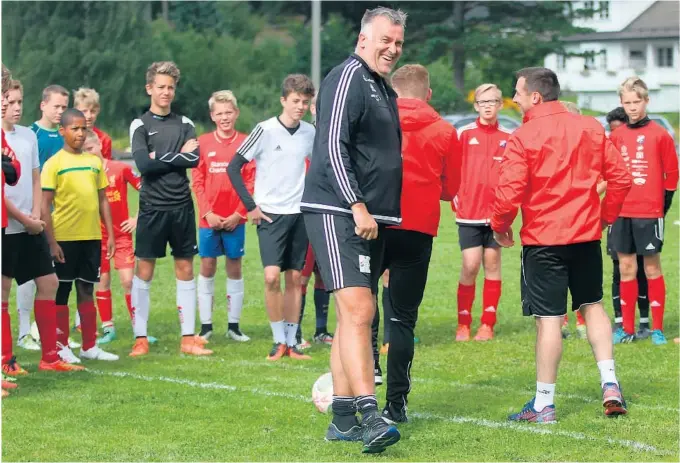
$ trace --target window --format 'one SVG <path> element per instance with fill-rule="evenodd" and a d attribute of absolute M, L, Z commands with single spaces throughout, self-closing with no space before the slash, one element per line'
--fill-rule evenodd
<path fill-rule="evenodd" d="M 595 63 L 594 54 L 591 52 L 585 55 L 584 71 L 585 70 L 590 70 L 595 69 Z"/>
<path fill-rule="evenodd" d="M 656 63 L 657 67 L 668 68 L 673 68 L 673 47 L 659 47 L 656 51 Z"/>
<path fill-rule="evenodd" d="M 584 16 L 588 18 L 592 18 L 593 17 L 594 7 L 594 1 L 585 1 L 584 4 L 583 8 L 585 11 L 583 12 Z"/>
<path fill-rule="evenodd" d="M 645 52 L 641 50 L 636 50 L 634 49 L 629 51 L 629 66 L 634 69 L 642 69 L 646 67 L 646 61 Z"/>
<path fill-rule="evenodd" d="M 600 55 L 599 61 L 600 61 L 599 69 L 606 70 L 607 70 L 607 51 L 605 50 L 601 50 Z"/>
<path fill-rule="evenodd" d="M 599 15 L 600 19 L 608 19 L 609 17 L 609 1 L 600 1 L 599 4 Z"/>
<path fill-rule="evenodd" d="M 560 69 L 565 69 L 566 67 L 566 56 L 561 54 L 558 54 L 557 57 L 557 68 Z"/>

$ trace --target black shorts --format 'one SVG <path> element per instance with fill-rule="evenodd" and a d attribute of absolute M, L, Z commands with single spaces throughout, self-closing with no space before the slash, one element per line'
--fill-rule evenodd
<path fill-rule="evenodd" d="M 385 249 L 384 232 L 385 228 L 381 226 L 376 240 L 365 240 L 355 234 L 355 224 L 352 217 L 328 214 L 304 213 L 305 226 L 311 243 L 322 278 L 328 292 L 349 287 L 368 287 L 376 295 L 378 290 L 378 282 L 382 272 L 383 260 Z"/>
<path fill-rule="evenodd" d="M 600 240 L 559 246 L 524 246 L 521 255 L 521 293 L 524 316 L 554 317 L 566 315 L 567 309 L 567 290 L 572 294 L 572 310 L 578 310 L 581 306 L 600 302 L 603 297 L 602 285 L 603 279 L 603 269 Z"/>
<path fill-rule="evenodd" d="M 152 259 L 165 257 L 168 243 L 170 245 L 172 256 L 176 258 L 187 258 L 192 257 L 198 253 L 196 233 L 196 223 L 193 203 L 189 203 L 171 210 L 156 210 L 151 206 L 144 204 L 140 205 L 135 240 L 135 256 L 142 259 Z"/>
<path fill-rule="evenodd" d="M 613 252 L 619 252 L 624 254 L 653 255 L 661 252 L 663 246 L 664 230 L 664 219 L 629 218 L 619 217 L 609 229 L 608 238 L 608 245 L 611 246 Z"/>
<path fill-rule="evenodd" d="M 263 220 L 257 227 L 260 254 L 263 267 L 272 266 L 278 266 L 282 271 L 293 270 L 302 270 L 304 266 L 309 242 L 306 234 L 304 221 L 301 213 L 295 214 L 275 214 L 264 212 L 273 221 L 270 223 Z"/>
<path fill-rule="evenodd" d="M 480 246 L 484 248 L 499 248 L 499 244 L 495 240 L 493 236 L 493 231 L 489 225 L 476 225 L 458 224 L 459 230 L 459 242 L 461 250 Z"/>
<path fill-rule="evenodd" d="M 61 263 L 55 262 L 55 269 L 60 282 L 72 282 L 77 279 L 85 282 L 94 284 L 99 282 L 100 274 L 101 252 L 101 240 L 87 240 L 85 241 L 62 241 L 58 242 L 63 251 L 65 262 Z"/>
<path fill-rule="evenodd" d="M 43 232 L 37 235 L 31 235 L 27 233 L 5 234 L 3 229 L 2 254 L 2 275 L 15 280 L 19 286 L 20 285 L 37 278 L 55 273 L 55 269 L 47 240 Z"/>

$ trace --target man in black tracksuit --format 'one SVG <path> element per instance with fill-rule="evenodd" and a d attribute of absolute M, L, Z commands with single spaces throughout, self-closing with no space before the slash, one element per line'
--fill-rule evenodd
<path fill-rule="evenodd" d="M 321 85 L 317 99 L 317 128 L 311 163 L 301 204 L 307 231 L 326 289 L 334 293 L 338 323 L 331 351 L 331 368 L 333 376 L 333 419 L 326 436 L 327 440 L 363 440 L 365 453 L 380 452 L 400 439 L 399 431 L 383 419 L 378 412 L 374 381 L 371 342 L 371 324 L 375 310 L 375 297 L 384 251 L 383 228 L 387 225 L 398 225 L 400 221 L 400 200 L 402 175 L 401 134 L 395 93 L 385 80 L 400 57 L 403 43 L 405 16 L 402 12 L 384 8 L 375 8 L 364 15 L 355 53 L 329 73 Z M 361 427 L 356 418 L 357 410 L 362 414 Z"/>

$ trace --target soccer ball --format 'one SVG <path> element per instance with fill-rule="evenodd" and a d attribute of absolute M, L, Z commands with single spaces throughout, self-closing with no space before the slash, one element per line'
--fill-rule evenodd
<path fill-rule="evenodd" d="M 333 393 L 333 385 L 331 372 L 322 375 L 316 380 L 312 387 L 312 401 L 319 412 L 323 413 L 327 413 L 332 403 Z"/>

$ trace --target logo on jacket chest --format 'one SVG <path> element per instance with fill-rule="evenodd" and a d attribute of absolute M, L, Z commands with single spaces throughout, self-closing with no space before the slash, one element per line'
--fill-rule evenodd
<path fill-rule="evenodd" d="M 209 170 L 208 168 L 209 173 L 214 174 L 226 173 L 229 162 L 219 162 L 213 161 L 210 163 Z"/>

